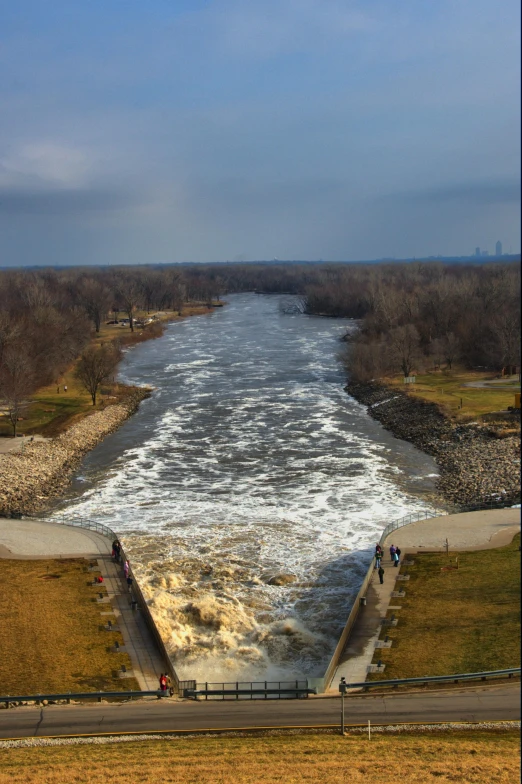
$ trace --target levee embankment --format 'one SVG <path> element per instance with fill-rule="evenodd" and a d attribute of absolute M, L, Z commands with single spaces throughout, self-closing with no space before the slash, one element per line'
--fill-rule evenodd
<path fill-rule="evenodd" d="M 456 424 L 446 418 L 437 405 L 412 397 L 400 390 L 375 382 L 363 383 L 349 382 L 345 389 L 355 399 L 368 407 L 368 413 L 398 438 L 408 441 L 435 458 L 440 470 L 438 488 L 444 499 L 452 505 L 462 506 L 487 502 L 497 497 L 505 502 L 517 503 L 520 499 L 520 434 L 505 434 L 485 423 Z"/>
<path fill-rule="evenodd" d="M 98 411 L 78 422 L 57 438 L 46 441 L 26 442 L 22 452 L 9 452 L 0 456 L 0 516 L 6 517 L 38 513 L 63 492 L 70 480 L 72 474 L 78 467 L 83 457 L 108 435 L 118 429 L 124 421 L 136 411 L 142 400 L 150 396 L 151 389 L 135 387 L 123 402 L 108 407 L 102 411 Z"/>

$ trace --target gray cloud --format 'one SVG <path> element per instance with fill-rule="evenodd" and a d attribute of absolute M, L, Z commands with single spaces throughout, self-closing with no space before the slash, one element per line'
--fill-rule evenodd
<path fill-rule="evenodd" d="M 95 188 L 81 189 L 62 189 L 58 190 L 38 189 L 0 188 L 0 214 L 35 215 L 72 215 L 95 211 L 120 210 L 136 205 L 136 199 L 130 194 L 115 190 Z"/>
<path fill-rule="evenodd" d="M 494 179 L 483 181 L 474 181 L 450 184 L 431 188 L 408 191 L 396 194 L 390 194 L 382 198 L 398 200 L 409 203 L 421 203 L 443 204 L 449 202 L 457 202 L 480 206 L 519 202 L 521 198 L 521 184 L 519 180 L 513 179 Z"/>

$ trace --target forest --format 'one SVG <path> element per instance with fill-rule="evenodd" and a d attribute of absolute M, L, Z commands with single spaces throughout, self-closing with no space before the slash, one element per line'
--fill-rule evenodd
<path fill-rule="evenodd" d="M 20 402 L 42 385 L 49 384 L 80 357 L 88 357 L 87 348 L 104 321 L 125 318 L 131 333 L 136 327 L 154 330 L 154 324 L 145 325 L 144 314 L 159 311 L 180 311 L 187 301 L 211 304 L 232 293 L 255 291 L 260 293 L 295 295 L 283 301 L 283 306 L 306 315 L 336 316 L 357 319 L 359 328 L 352 337 L 346 359 L 352 378 L 363 381 L 401 372 L 406 376 L 426 365 L 451 367 L 455 364 L 494 369 L 520 365 L 520 263 L 460 264 L 394 262 L 379 264 L 212 264 L 105 268 L 18 269 L 0 271 L 0 400 L 15 415 Z"/>

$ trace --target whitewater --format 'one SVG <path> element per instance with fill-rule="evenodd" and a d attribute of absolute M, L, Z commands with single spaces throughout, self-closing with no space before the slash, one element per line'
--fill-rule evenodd
<path fill-rule="evenodd" d="M 127 351 L 119 376 L 126 383 L 154 386 L 154 392 L 135 416 L 88 455 L 67 496 L 54 511 L 104 522 L 121 536 L 180 677 L 211 681 L 323 675 L 381 532 L 386 523 L 414 511 L 431 509 L 437 470 L 432 459 L 386 432 L 343 388 L 347 375 L 340 361 L 341 336 L 356 328 L 353 321 L 285 314 L 280 310 L 281 297 L 246 294 L 229 296 L 226 306 L 208 314 L 170 324 L 164 336 Z"/>

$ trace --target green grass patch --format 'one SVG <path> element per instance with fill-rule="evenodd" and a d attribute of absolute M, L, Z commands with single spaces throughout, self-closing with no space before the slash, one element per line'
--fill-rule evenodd
<path fill-rule="evenodd" d="M 416 383 L 405 385 L 401 376 L 385 381 L 391 385 L 402 387 L 408 394 L 435 403 L 450 417 L 459 420 L 467 420 L 476 418 L 489 413 L 507 410 L 508 406 L 514 406 L 515 400 L 515 392 L 520 390 L 520 382 L 512 378 L 506 378 L 504 382 L 495 387 L 481 388 L 476 388 L 465 386 L 471 382 L 486 382 L 496 380 L 495 374 L 475 371 L 467 371 L 460 369 L 453 369 L 416 375 Z"/>
<path fill-rule="evenodd" d="M 102 385 L 102 390 L 98 397 L 97 406 L 93 407 L 90 396 L 74 376 L 74 364 L 52 384 L 41 388 L 29 397 L 17 429 L 18 435 L 41 435 L 47 437 L 55 437 L 86 416 L 111 404 L 120 402 L 133 388 L 117 383 L 109 383 Z M 123 346 L 130 346 L 161 335 L 165 323 L 190 316 L 209 313 L 209 307 L 199 303 L 188 303 L 183 308 L 181 317 L 177 312 L 167 312 L 159 318 L 157 323 L 143 329 L 136 327 L 133 333 L 128 326 L 102 324 L 99 334 L 92 333 L 92 342 L 97 345 L 109 341 L 117 341 Z M 0 437 L 12 437 L 12 428 L 7 418 L 0 413 Z M 145 311 L 138 311 L 135 318 L 144 318 L 148 315 Z M 63 390 L 67 385 L 67 393 Z"/>
<path fill-rule="evenodd" d="M 130 670 L 131 664 L 127 653 L 113 653 L 112 648 L 116 640 L 123 645 L 121 632 L 107 632 L 104 628 L 108 618 L 100 613 L 110 610 L 110 605 L 96 603 L 97 594 L 105 587 L 92 585 L 94 575 L 88 571 L 88 563 L 85 559 L 13 560 L 1 559 L 2 589 L 0 593 L 0 693 L 15 696 L 28 694 L 141 689 L 134 678 L 120 679 L 117 674 L 123 664 Z"/>
<path fill-rule="evenodd" d="M 411 556 L 415 561 L 413 566 L 400 568 L 410 575 L 410 581 L 396 583 L 407 592 L 404 598 L 392 599 L 391 604 L 402 606 L 400 611 L 393 611 L 399 620 L 397 627 L 387 628 L 381 635 L 381 640 L 387 635 L 393 641 L 390 649 L 377 649 L 373 659 L 375 664 L 379 659 L 386 665 L 385 678 L 389 679 L 486 671 L 520 666 L 520 535 L 517 535 L 511 544 L 501 548 L 471 552 L 425 553 Z M 458 568 L 443 572 L 444 567 L 455 566 L 458 556 Z M 382 675 L 371 674 L 367 677 L 374 680 L 382 679 Z"/>

